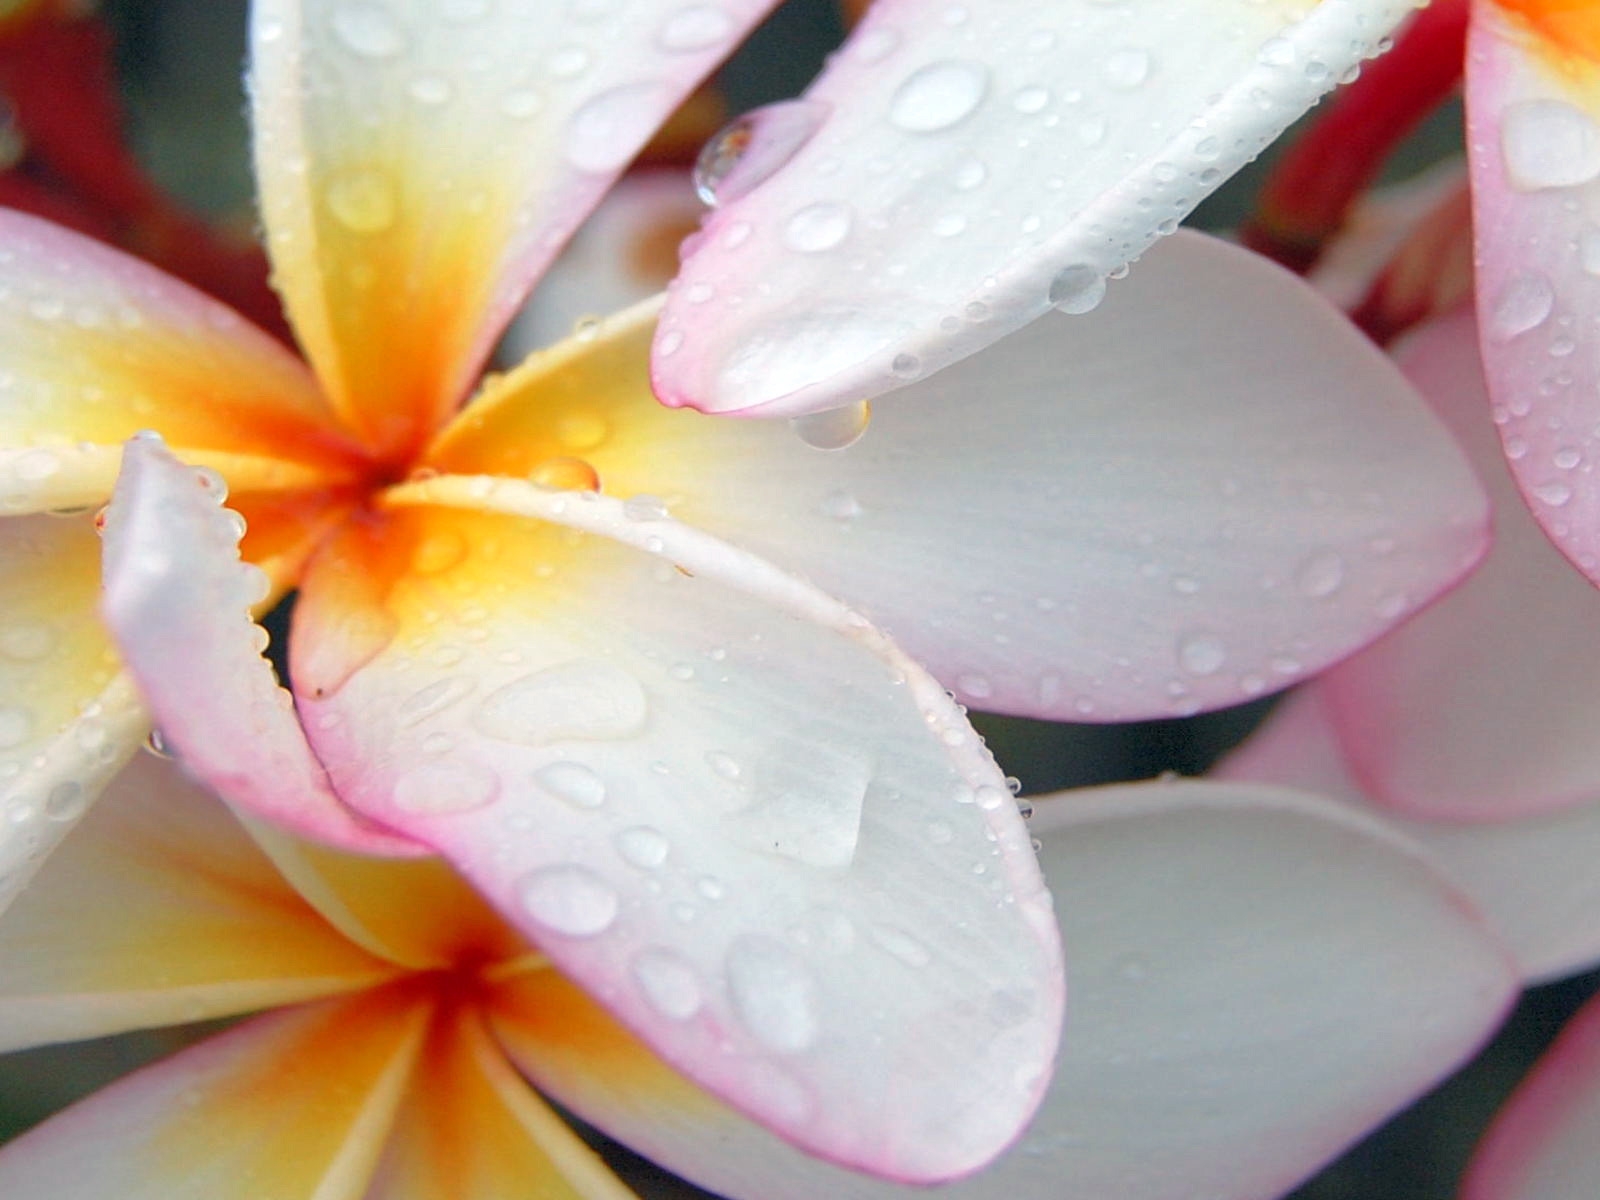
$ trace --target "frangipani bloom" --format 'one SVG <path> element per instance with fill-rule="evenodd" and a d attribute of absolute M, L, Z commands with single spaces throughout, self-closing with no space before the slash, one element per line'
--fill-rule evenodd
<path fill-rule="evenodd" d="M 654 304 L 590 327 L 463 400 L 504 316 L 657 120 L 739 33 L 734 20 L 688 21 L 670 4 L 577 5 L 559 22 L 533 4 L 299 4 L 271 0 L 252 15 L 256 149 L 269 251 L 311 369 L 233 315 L 133 261 L 26 217 L 0 217 L 0 506 L 5 853 L 9 890 L 131 753 L 146 725 L 128 673 L 187 768 L 239 807 L 350 850 L 445 857 L 566 974 L 693 1080 L 813 1153 L 910 1181 L 977 1168 L 1011 1139 L 1044 1093 L 1062 1006 L 1056 926 L 1022 825 L 997 769 L 941 683 L 986 706 L 1042 716 L 1185 713 L 1282 686 L 1360 646 L 1448 585 L 1483 549 L 1483 500 L 1462 459 L 1392 368 L 1298 282 L 1243 253 L 1197 238 L 1177 239 L 1091 317 L 1055 318 L 880 407 L 868 444 L 832 457 L 798 445 L 781 426 L 707 420 L 656 406 L 645 381 Z M 292 701 L 277 685 L 250 617 L 293 586 Z M 105 614 L 120 656 L 92 614 L 100 586 L 93 520 L 121 465 L 122 483 L 105 519 Z"/>
<path fill-rule="evenodd" d="M 144 757 L 125 773 L 0 924 L 0 1044 L 9 1047 L 258 1010 L 270 1010 L 116 1083 L 0 1150 L 0 1192 L 12 1200 L 260 1200 L 452 1200 L 495 1196 L 622 1197 L 628 1192 L 526 1084 L 668 1167 L 737 1200 L 910 1200 L 929 1192 L 875 1181 L 808 1158 L 676 1076 L 437 862 L 388 862 L 329 852 L 253 824 L 246 830 L 165 762 Z M 1159 782 L 1041 799 L 1036 826 L 1076 970 L 1075 1029 L 1043 1112 L 1020 1146 L 993 1169 L 936 1193 L 965 1200 L 1071 1195 L 1161 1200 L 1202 1193 L 1228 1200 L 1276 1196 L 1467 1053 L 1513 992 L 1508 965 L 1461 897 L 1375 824 L 1283 789 Z"/>

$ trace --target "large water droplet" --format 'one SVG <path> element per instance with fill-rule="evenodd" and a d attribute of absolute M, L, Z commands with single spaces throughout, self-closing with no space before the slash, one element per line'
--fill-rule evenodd
<path fill-rule="evenodd" d="M 1501 147 L 1507 174 L 1513 187 L 1526 191 L 1575 186 L 1600 176 L 1600 129 L 1588 115 L 1563 101 L 1542 99 L 1519 102 L 1506 107 L 1502 120 Z"/>
<path fill-rule="evenodd" d="M 1152 61 L 1149 52 L 1138 47 L 1125 47 L 1112 52 L 1102 65 L 1102 77 L 1109 86 L 1121 90 L 1132 90 L 1142 85 L 1151 73 Z"/>
<path fill-rule="evenodd" d="M 736 1014 L 749 1032 L 770 1049 L 785 1053 L 797 1053 L 811 1047 L 820 1032 L 816 1010 L 815 983 L 807 966 L 789 949 L 774 939 L 758 935 L 743 935 L 732 944 L 726 963 L 728 986 Z"/>
<path fill-rule="evenodd" d="M 1071 314 L 1080 314 L 1091 311 L 1099 305 L 1105 296 L 1107 286 L 1104 276 L 1095 268 L 1087 264 L 1079 263 L 1068 265 L 1059 270 L 1049 284 L 1047 300 L 1060 311 Z"/>
<path fill-rule="evenodd" d="M 480 733 L 499 740 L 537 746 L 568 738 L 606 740 L 623 738 L 638 732 L 644 723 L 649 705 L 640 681 L 620 667 L 602 660 L 576 660 L 527 675 L 489 694 L 474 713 L 472 723 Z"/>
<path fill-rule="evenodd" d="M 741 115 L 715 135 L 702 149 L 694 165 L 693 182 L 700 201 L 711 207 L 727 204 L 751 191 L 785 165 L 814 134 L 830 112 L 829 106 L 817 101 L 796 100 L 769 105 Z"/>
<path fill-rule="evenodd" d="M 518 895 L 524 910 L 542 926 L 557 933 L 572 937 L 591 937 L 601 933 L 613 925 L 621 904 L 614 889 L 590 869 L 577 864 L 564 864 L 539 869 L 528 876 L 519 884 Z"/>
<path fill-rule="evenodd" d="M 869 401 L 860 401 L 853 404 L 795 418 L 790 423 L 797 436 L 807 445 L 820 450 L 839 450 L 851 446 L 863 436 L 870 422 L 871 411 Z"/>
<path fill-rule="evenodd" d="M 603 806 L 606 794 L 605 784 L 592 770 L 582 764 L 568 761 L 560 761 L 548 765 L 535 772 L 532 780 L 544 792 L 575 808 L 582 810 L 593 810 Z"/>
<path fill-rule="evenodd" d="M 395 221 L 397 209 L 394 189 L 389 178 L 377 170 L 357 169 L 336 177 L 327 187 L 324 197 L 329 209 L 337 221 L 353 232 L 365 234 L 375 234 L 388 229 Z"/>
<path fill-rule="evenodd" d="M 647 949 L 635 956 L 629 968 L 647 1003 L 659 1013 L 672 1020 L 686 1020 L 701 1009 L 703 1001 L 701 985 L 696 971 L 675 953 L 661 949 Z"/>
<path fill-rule="evenodd" d="M 652 826 L 631 826 L 618 832 L 614 840 L 619 855 L 630 864 L 643 870 L 653 870 L 664 863 L 670 851 L 670 843 L 666 836 Z"/>
<path fill-rule="evenodd" d="M 794 213 L 785 223 L 783 230 L 783 241 L 789 248 L 804 253 L 823 253 L 839 245 L 849 235 L 853 221 L 852 211 L 846 204 L 829 201 L 809 205 Z"/>
<path fill-rule="evenodd" d="M 667 90 L 657 83 L 627 85 L 609 90 L 590 99 L 573 114 L 566 131 L 565 152 L 570 163 L 579 170 L 594 173 L 610 172 L 624 166 L 645 142 L 666 110 Z"/>
<path fill-rule="evenodd" d="M 486 768 L 463 762 L 437 762 L 409 770 L 398 779 L 393 787 L 392 800 L 396 807 L 408 813 L 444 815 L 464 812 L 479 808 L 491 802 L 499 792 L 499 777 Z"/>
<path fill-rule="evenodd" d="M 1547 277 L 1538 272 L 1524 271 L 1516 274 L 1501 288 L 1492 301 L 1489 322 L 1491 333 L 1498 338 L 1508 340 L 1539 326 L 1549 317 L 1555 302 L 1554 288 Z"/>
<path fill-rule="evenodd" d="M 925 65 L 910 75 L 899 85 L 890 103 L 890 119 L 898 127 L 909 132 L 932 133 L 954 126 L 969 116 L 983 100 L 990 79 L 987 66 L 974 61 L 952 60 Z"/>

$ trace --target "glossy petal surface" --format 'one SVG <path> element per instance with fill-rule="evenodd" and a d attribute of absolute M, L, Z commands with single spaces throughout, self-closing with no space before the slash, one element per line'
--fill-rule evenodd
<path fill-rule="evenodd" d="M 1080 312 L 1095 305 L 1108 273 L 1135 258 L 1372 50 L 1411 7 L 1395 0 L 1325 0 L 1317 4 L 1216 0 L 1183 6 L 1006 0 L 936 13 L 913 0 L 878 2 L 805 97 L 821 125 L 787 157 L 762 145 L 761 127 L 746 155 L 763 166 L 735 173 L 686 261 L 655 343 L 655 379 L 663 400 L 708 411 L 790 417 L 878 395 L 902 384 L 908 357 L 925 373 L 971 353 L 1058 306 Z"/>
<path fill-rule="evenodd" d="M 1467 99 L 1477 242 L 1477 278 L 1482 349 L 1494 410 L 1512 472 L 1540 523 L 1560 548 L 1592 580 L 1600 583 L 1600 490 L 1594 474 L 1600 451 L 1600 338 L 1595 331 L 1600 309 L 1600 40 L 1593 12 L 1585 5 L 1506 4 L 1485 1 L 1476 5 L 1470 42 Z"/>
<path fill-rule="evenodd" d="M 271 0 L 253 8 L 252 49 L 256 164 L 270 253 L 296 331 L 337 407 L 384 452 L 405 451 L 466 394 L 471 378 L 530 284 L 675 104 L 769 6 L 768 0 L 729 0 L 701 8 L 664 0 L 572 5 L 557 18 L 538 0 L 496 3 L 399 0 L 333 5 Z"/>
<path fill-rule="evenodd" d="M 360 1200 L 418 1047 L 427 1009 L 383 992 L 348 1000 L 326 1002 L 261 1017 L 125 1078 L 22 1136 L 0 1151 L 0 1190 L 17 1200 L 100 1200 L 113 1195 L 129 1200 L 260 1200 L 264 1197 L 314 1197 L 318 1200 Z"/>
<path fill-rule="evenodd" d="M 152 434 L 130 440 L 118 486 L 104 522 L 104 616 L 166 740 L 194 774 L 223 797 L 254 814 L 283 823 L 300 834 L 367 853 L 418 854 L 420 846 L 376 828 L 346 808 L 332 790 L 299 725 L 289 692 L 278 684 L 272 666 L 262 657 L 267 635 L 250 614 L 271 592 L 265 573 L 238 560 L 241 521 L 222 507 L 216 483 L 175 460 Z"/>
<path fill-rule="evenodd" d="M 1552 548 L 1522 502 L 1493 433 L 1470 313 L 1435 323 L 1397 349 L 1397 359 L 1468 450 L 1493 499 L 1497 537 L 1486 561 L 1457 590 L 1416 620 L 1333 673 L 1324 686 L 1356 774 L 1374 800 L 1408 816 L 1464 820 L 1504 820 L 1600 799 L 1600 745 L 1594 737 L 1594 714 L 1600 711 L 1600 647 L 1592 635 L 1600 620 L 1600 595 Z"/>
<path fill-rule="evenodd" d="M 1355 650 L 1434 596 L 1476 560 L 1485 542 L 1485 501 L 1461 454 L 1392 365 L 1298 280 L 1261 259 L 1194 234 L 1163 243 L 1096 313 L 1050 316 L 979 355 L 873 404 L 871 423 L 857 444 L 832 453 L 809 448 L 782 425 L 650 410 L 640 360 L 652 310 L 644 306 L 530 361 L 471 406 L 429 454 L 440 469 L 538 477 L 545 464 L 580 455 L 607 492 L 627 496 L 647 488 L 688 520 L 792 569 L 859 606 L 972 707 L 1054 718 L 1108 720 L 1192 712 L 1239 701 L 1285 685 Z"/>
<path fill-rule="evenodd" d="M 1468 1169 L 1461 1194 L 1462 1200 L 1574 1200 L 1600 1192 L 1600 1076 L 1600 1003 L 1591 1001 L 1568 1025 L 1498 1115 Z"/>
<path fill-rule="evenodd" d="M 967 1200 L 1068 1195 L 1144 1200 L 1196 1194 L 1238 1200 L 1276 1196 L 1469 1054 L 1511 995 L 1514 985 L 1496 949 L 1449 888 L 1377 826 L 1284 791 L 1185 782 L 1068 793 L 1041 802 L 1034 822 L 1070 952 L 1075 990 L 1060 1065 L 1044 1108 L 1018 1147 L 995 1167 L 938 1193 Z M 522 980 L 502 998 L 495 1029 L 526 1070 L 562 1103 L 671 1168 L 736 1200 L 874 1200 L 921 1195 L 812 1162 L 689 1088 L 569 984 L 550 974 Z"/>
<path fill-rule="evenodd" d="M 1054 925 L 1019 816 L 992 761 L 944 691 L 861 618 L 801 581 L 645 505 L 497 480 L 446 476 L 390 492 L 384 528 L 353 532 L 314 563 L 296 613 L 292 673 L 311 736 L 341 795 L 358 810 L 437 848 L 561 967 L 697 1080 L 818 1153 L 907 1178 L 933 1178 L 971 1168 L 1002 1148 L 1035 1105 L 1058 1027 L 1060 987 Z"/>
<path fill-rule="evenodd" d="M 142 754 L 128 766 L 75 833 L 56 851 L 0 923 L 0 1045 L 7 1049 L 234 1014 L 362 988 L 383 980 L 394 969 L 350 944 L 289 887 L 220 803 L 184 779 L 174 764 Z"/>

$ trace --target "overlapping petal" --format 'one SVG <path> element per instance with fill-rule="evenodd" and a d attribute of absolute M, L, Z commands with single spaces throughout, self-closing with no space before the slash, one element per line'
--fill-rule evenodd
<path fill-rule="evenodd" d="M 221 805 L 183 777 L 172 763 L 142 754 L 125 768 L 101 802 L 46 864 L 0 923 L 0 1044 L 8 1049 L 227 1015 L 370 987 L 395 974 L 395 968 L 347 941 L 292 890 Z"/>
<path fill-rule="evenodd" d="M 1283 790 L 1189 783 L 1146 785 L 1064 795 L 1040 801 L 1035 823 L 1071 959 L 1076 989 L 1061 1061 L 1045 1107 L 1018 1147 L 995 1167 L 938 1193 L 972 1200 L 1069 1195 L 1138 1200 L 1200 1194 L 1237 1200 L 1277 1195 L 1468 1054 L 1510 998 L 1515 985 L 1495 945 L 1450 888 L 1376 825 Z M 496 1033 L 528 1073 L 558 1101 L 677 1172 L 723 1194 L 765 1200 L 867 1200 L 921 1194 L 819 1165 L 690 1088 L 567 981 L 545 972 L 507 985 L 494 1007 Z"/>
<path fill-rule="evenodd" d="M 1326 0 L 1313 4 L 1222 0 L 1177 6 L 1010 0 L 935 14 L 913 0 L 877 2 L 805 98 L 814 134 L 794 119 L 756 124 L 744 167 L 735 167 L 672 293 L 655 346 L 655 381 L 664 400 L 708 411 L 788 416 L 854 402 L 951 363 L 1058 306 L 1078 313 L 1096 304 L 1108 275 L 1133 259 L 1379 45 L 1412 6 L 1399 0 Z"/>
<path fill-rule="evenodd" d="M 1467 90 L 1482 350 L 1495 414 L 1513 474 L 1541 524 L 1558 546 L 1592 580 L 1600 582 L 1600 490 L 1593 475 L 1600 448 L 1600 345 L 1595 319 L 1600 312 L 1600 20 L 1591 6 L 1520 0 L 1483 0 L 1475 6 Z"/>
<path fill-rule="evenodd" d="M 876 403 L 861 442 L 835 454 L 805 448 L 782 426 L 651 409 L 641 361 L 653 308 L 646 304 L 536 358 L 492 387 L 435 443 L 427 460 L 441 470 L 532 476 L 582 462 L 605 491 L 625 497 L 648 488 L 686 519 L 795 570 L 858 605 L 971 706 L 1047 717 L 1110 720 L 1213 708 L 1281 687 L 1351 652 L 1429 600 L 1470 566 L 1486 542 L 1484 498 L 1461 454 L 1392 366 L 1298 280 L 1261 259 L 1194 234 L 1166 243 L 1092 315 L 1049 317 L 975 357 Z"/>
<path fill-rule="evenodd" d="M 711 7 L 656 0 L 570 5 L 558 20 L 536 0 L 507 0 L 494 11 L 480 0 L 373 0 L 336 6 L 269 0 L 254 6 L 252 49 L 256 165 L 270 254 L 295 330 L 337 408 L 384 453 L 405 454 L 465 394 L 475 372 L 530 284 L 660 122 L 768 7 L 772 0 L 725 0 Z"/>
<path fill-rule="evenodd" d="M 259 1200 L 263 1197 L 315 1196 L 319 1200 L 360 1200 L 426 1030 L 427 1007 L 397 992 L 380 990 L 375 993 L 288 1009 L 254 1020 L 135 1073 L 37 1127 L 0 1151 L 0 1191 L 7 1195 L 72 1200 L 100 1200 L 111 1194 L 131 1200 Z"/>

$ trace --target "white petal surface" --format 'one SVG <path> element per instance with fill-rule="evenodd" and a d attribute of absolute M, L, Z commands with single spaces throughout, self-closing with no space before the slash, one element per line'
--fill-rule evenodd
<path fill-rule="evenodd" d="M 1003 1148 L 1036 1105 L 1059 1027 L 1061 986 L 1054 923 L 1019 816 L 993 761 L 942 689 L 860 617 L 797 579 L 637 502 L 548 491 L 515 481 L 445 476 L 389 493 L 389 522 L 364 553 L 353 538 L 318 557 L 296 612 L 293 675 L 312 740 L 343 798 L 362 812 L 437 848 L 557 963 L 684 1072 L 812 1151 L 901 1179 L 934 1179 L 970 1170 Z M 343 663 L 340 642 L 361 612 L 386 612 L 391 638 Z M 457 558 L 448 569 L 416 574 L 417 553 L 451 538 Z M 391 553 L 409 571 L 387 578 Z M 378 599 L 353 603 L 368 584 Z"/>
<path fill-rule="evenodd" d="M 1554 542 L 1592 580 L 1600 584 L 1600 490 L 1594 473 L 1600 458 L 1600 254 L 1600 30 L 1588 5 L 1527 5 L 1524 15 L 1485 0 L 1473 6 L 1467 91 L 1482 348 L 1495 415 L 1513 473 L 1537 518 Z"/>
<path fill-rule="evenodd" d="M 1440 1077 L 1473 1049 L 1514 994 L 1514 982 L 1499 952 L 1453 890 L 1380 827 L 1289 791 L 1183 782 L 1066 793 L 1040 802 L 1035 822 L 1072 966 L 1075 990 L 1058 1071 L 1045 1106 L 1022 1142 L 993 1169 L 931 1194 L 971 1200 L 1072 1196 L 1093 1200 L 1260 1200 L 1275 1197 Z M 885 1200 L 929 1194 L 862 1179 L 810 1161 L 695 1092 L 597 1016 L 583 1024 L 581 997 L 555 983 L 537 1003 L 505 1014 L 496 1028 L 520 1063 L 558 1100 L 673 1170 L 737 1200 Z"/>
<path fill-rule="evenodd" d="M 252 620 L 251 610 L 269 597 L 270 583 L 263 572 L 237 558 L 243 522 L 225 509 L 215 481 L 174 460 L 154 434 L 130 440 L 117 488 L 104 520 L 104 616 L 168 744 L 182 758 L 187 769 L 223 797 L 255 815 L 278 821 L 305 836 L 366 853 L 421 854 L 422 847 L 376 828 L 347 809 L 332 792 L 294 714 L 292 698 L 263 657 L 266 632 Z"/>
<path fill-rule="evenodd" d="M 432 460 L 440 469 L 531 476 L 546 455 L 582 453 L 608 493 L 656 493 L 685 519 L 794 570 L 857 605 L 972 707 L 1078 721 L 1176 715 L 1238 702 L 1291 683 L 1364 645 L 1459 578 L 1485 546 L 1485 499 L 1461 453 L 1393 365 L 1299 280 L 1261 259 L 1212 239 L 1186 233 L 1165 243 L 1091 315 L 1047 317 L 992 348 L 877 403 L 862 440 L 836 453 L 811 449 L 780 424 L 651 410 L 639 373 L 651 310 L 642 308 L 599 327 L 589 345 L 558 350 L 507 377 L 442 438 Z M 562 440 L 564 420 L 588 434 L 579 449 Z"/>
<path fill-rule="evenodd" d="M 1059 306 L 1081 312 L 1095 303 L 1108 273 L 1133 259 L 1372 51 L 1412 7 L 1401 0 L 1323 0 L 1318 4 L 1219 0 L 1179 5 L 1003 0 L 936 11 L 915 0 L 881 0 L 805 96 L 821 126 L 789 156 L 761 144 L 770 129 L 792 141 L 793 121 L 758 127 L 747 158 L 762 161 L 761 178 L 737 171 L 684 265 L 655 343 L 655 379 L 664 400 L 708 411 L 793 415 L 853 402 L 900 386 L 908 375 L 938 369 Z"/>

